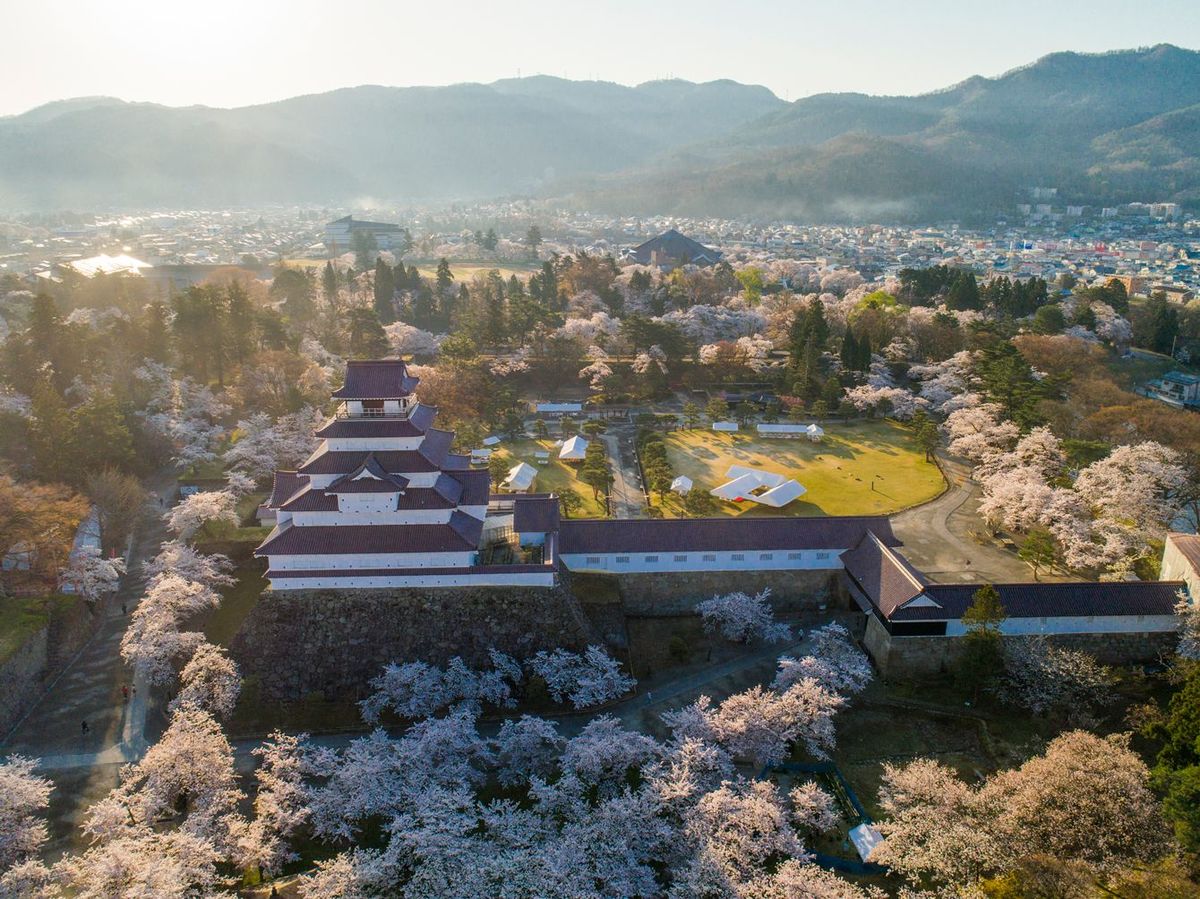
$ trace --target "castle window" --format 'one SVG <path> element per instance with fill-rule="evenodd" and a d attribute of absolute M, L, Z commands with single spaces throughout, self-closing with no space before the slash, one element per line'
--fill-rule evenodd
<path fill-rule="evenodd" d="M 659 555 L 648 555 L 644 557 L 644 561 L 648 563 L 655 563 L 659 561 Z"/>
<path fill-rule="evenodd" d="M 789 561 L 800 561 L 803 557 L 803 553 L 799 552 L 793 552 L 789 553 L 787 557 Z"/>
<path fill-rule="evenodd" d="M 828 559 L 830 554 L 827 552 L 816 552 L 816 558 L 820 560 Z"/>
<path fill-rule="evenodd" d="M 630 560 L 630 556 L 617 556 L 614 561 L 618 564 L 627 564 Z"/>
<path fill-rule="evenodd" d="M 378 417 L 384 415 L 384 400 L 362 400 L 363 415 L 369 417 Z"/>
<path fill-rule="evenodd" d="M 735 553 L 730 556 L 733 561 L 744 561 L 745 557 L 743 553 Z"/>
<path fill-rule="evenodd" d="M 773 553 L 761 553 L 758 558 L 762 561 L 768 561 L 774 559 Z"/>
<path fill-rule="evenodd" d="M 703 562 L 715 562 L 716 558 L 715 554 L 703 554 Z"/>
<path fill-rule="evenodd" d="M 673 558 L 675 562 L 686 562 L 689 557 L 685 554 L 683 555 L 675 555 Z"/>
<path fill-rule="evenodd" d="M 601 558 L 598 556 L 587 556 L 586 559 L 586 564 L 591 565 L 595 565 L 601 563 Z"/>

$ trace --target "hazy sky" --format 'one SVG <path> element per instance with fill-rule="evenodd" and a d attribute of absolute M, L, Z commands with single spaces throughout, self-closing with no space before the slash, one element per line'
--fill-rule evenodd
<path fill-rule="evenodd" d="M 1097 51 L 1167 42 L 1200 49 L 1200 0 L 1006 0 L 721 0 L 489 0 L 436 0 L 418 3 L 401 0 L 0 0 L 0 114 L 17 113 L 54 99 L 100 94 L 170 104 L 244 105 L 364 83 L 394 85 L 443 84 L 539 73 L 633 83 L 669 76 L 698 80 L 725 78 L 765 85 L 787 99 L 833 90 L 906 95 L 946 86 L 973 74 L 994 75 L 1058 49 Z"/>

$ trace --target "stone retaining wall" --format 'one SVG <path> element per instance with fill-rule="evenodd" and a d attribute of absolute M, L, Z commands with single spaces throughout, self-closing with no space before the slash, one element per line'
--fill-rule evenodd
<path fill-rule="evenodd" d="M 0 666 L 0 740 L 4 737 L 23 715 L 41 696 L 47 687 L 92 635 L 99 620 L 88 608 L 84 601 L 78 599 L 70 602 L 58 602 L 51 600 L 49 620 L 46 626 L 31 634 L 17 651 Z"/>
<path fill-rule="evenodd" d="M 717 595 L 740 591 L 753 594 L 769 587 L 771 591 L 771 604 L 777 612 L 786 613 L 819 611 L 822 605 L 830 609 L 841 609 L 845 603 L 836 571 L 816 570 L 796 570 L 792 571 L 740 571 L 695 573 L 673 572 L 626 574 L 613 575 L 618 584 L 627 614 L 642 616 L 668 616 L 693 614 L 698 603 Z"/>
<path fill-rule="evenodd" d="M 492 647 L 521 659 L 554 647 L 578 648 L 601 640 L 572 594 L 563 588 L 508 588 L 500 588 L 265 592 L 233 640 L 231 650 L 244 675 L 258 678 L 264 698 L 291 701 L 319 691 L 329 698 L 361 698 L 369 692 L 368 684 L 388 662 L 419 660 L 441 665 L 457 654 L 474 666 L 487 664 L 487 650 Z"/>
<path fill-rule="evenodd" d="M 895 637 L 889 634 L 873 614 L 867 622 L 864 644 L 883 676 L 894 679 L 913 679 L 952 672 L 962 650 L 962 638 L 931 636 L 907 636 Z M 1044 639 L 1057 646 L 1087 652 L 1102 663 L 1110 665 L 1126 665 L 1157 661 L 1160 657 L 1173 651 L 1177 638 L 1175 633 L 1152 632 L 1148 633 L 1085 634 L 1047 634 Z M 1004 636 L 1005 641 L 1028 640 L 1034 636 Z"/>

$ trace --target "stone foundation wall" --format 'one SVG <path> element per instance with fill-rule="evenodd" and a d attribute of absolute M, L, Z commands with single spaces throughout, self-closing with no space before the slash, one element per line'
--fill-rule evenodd
<path fill-rule="evenodd" d="M 231 651 L 245 676 L 258 678 L 264 698 L 291 701 L 319 691 L 329 698 L 361 698 L 369 692 L 368 684 L 388 662 L 419 660 L 442 665 L 455 655 L 476 666 L 485 665 L 490 647 L 524 660 L 541 649 L 579 648 L 602 639 L 570 592 L 562 588 L 506 588 L 265 592 L 234 638 Z"/>
<path fill-rule="evenodd" d="M 946 637 L 891 636 L 875 616 L 870 616 L 866 629 L 864 644 L 883 676 L 893 679 L 913 679 L 946 673 L 952 670 L 962 650 L 962 638 Z M 1110 665 L 1125 665 L 1157 661 L 1160 657 L 1173 651 L 1177 640 L 1175 633 L 1152 632 L 1147 633 L 1089 634 L 1046 634 L 1045 639 L 1057 646 L 1087 652 L 1102 663 Z M 1005 636 L 1005 641 L 1028 640 L 1034 636 Z"/>
<path fill-rule="evenodd" d="M 829 609 L 842 609 L 847 602 L 836 571 L 814 570 L 790 571 L 668 572 L 613 575 L 618 584 L 627 615 L 641 616 L 668 616 L 693 614 L 698 603 L 717 595 L 740 591 L 754 594 L 767 587 L 771 588 L 771 604 L 778 613 L 817 612 L 823 604 Z"/>
<path fill-rule="evenodd" d="M 103 608 L 93 616 L 83 599 L 67 602 L 51 601 L 49 620 L 46 626 L 30 635 L 18 650 L 0 666 L 0 740 L 4 737 L 20 718 L 41 696 L 51 680 L 61 671 L 93 634 Z"/>

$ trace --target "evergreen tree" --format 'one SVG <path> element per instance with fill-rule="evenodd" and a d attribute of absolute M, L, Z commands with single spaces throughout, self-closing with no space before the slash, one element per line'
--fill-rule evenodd
<path fill-rule="evenodd" d="M 951 283 L 947 293 L 946 304 L 950 310 L 977 310 L 983 307 L 976 278 L 972 272 L 959 272 Z"/>
<path fill-rule="evenodd" d="M 168 309 L 162 301 L 156 301 L 147 305 L 143 311 L 141 332 L 142 340 L 141 354 L 143 358 L 166 363 L 170 357 L 170 326 Z"/>
<path fill-rule="evenodd" d="M 68 479 L 75 484 L 81 484 L 92 474 L 109 468 L 129 471 L 135 464 L 133 441 L 125 413 L 110 392 L 98 392 L 70 413 L 72 436 L 69 455 L 71 471 Z"/>
<path fill-rule="evenodd" d="M 324 297 L 328 303 L 333 304 L 336 302 L 338 287 L 338 280 L 337 273 L 332 264 L 332 261 L 327 261 L 322 274 L 322 288 Z"/>
<path fill-rule="evenodd" d="M 69 482 L 73 474 L 71 457 L 74 435 L 71 419 L 65 402 L 48 377 L 41 377 L 31 396 L 31 413 L 28 426 L 29 441 L 34 470 L 40 480 L 51 482 Z"/>
<path fill-rule="evenodd" d="M 251 355 L 254 349 L 256 337 L 256 319 L 255 310 L 247 292 L 239 281 L 234 281 L 226 288 L 226 310 L 228 321 L 228 356 L 235 362 L 242 363 Z"/>
<path fill-rule="evenodd" d="M 377 359 L 385 357 L 389 350 L 386 334 L 375 310 L 369 307 L 356 307 L 349 310 L 346 319 L 349 351 L 352 358 L 361 359 Z"/>
<path fill-rule="evenodd" d="M 1003 665 L 1003 645 L 1000 627 L 1005 618 L 1005 612 L 998 593 L 992 585 L 987 584 L 975 591 L 970 605 L 963 614 L 961 620 L 967 630 L 962 639 L 962 650 L 958 665 L 958 675 L 962 683 L 971 688 L 976 699 L 981 687 L 989 683 L 1001 672 Z"/>
<path fill-rule="evenodd" d="M 451 287 L 455 279 L 447 259 L 443 257 L 439 262 L 436 271 L 435 280 L 437 292 L 440 297 L 444 297 Z"/>
<path fill-rule="evenodd" d="M 390 324 L 396 320 L 394 303 L 395 285 L 394 277 L 392 268 L 384 262 L 382 258 L 377 258 L 376 263 L 374 285 L 374 309 L 381 323 L 385 325 Z"/>
<path fill-rule="evenodd" d="M 847 327 L 842 343 L 840 353 L 840 360 L 844 370 L 850 371 L 858 370 L 859 360 L 859 352 L 858 345 L 851 328 Z"/>

